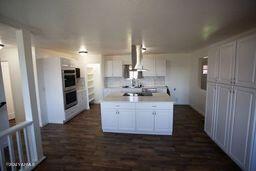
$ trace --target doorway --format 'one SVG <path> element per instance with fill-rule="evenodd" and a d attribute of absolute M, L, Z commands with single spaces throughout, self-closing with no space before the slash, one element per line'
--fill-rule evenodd
<path fill-rule="evenodd" d="M 3 76 L 1 66 L 0 64 L 0 131 L 2 131 L 9 128 L 8 116 L 6 104 L 6 100 L 3 81 Z M 7 140 L 5 137 L 4 139 L 0 139 L 0 149 L 1 151 L 2 147 L 6 147 L 7 145 Z"/>
<path fill-rule="evenodd" d="M 7 108 L 8 118 L 10 120 L 15 119 L 15 113 L 14 106 L 12 89 L 11 80 L 10 74 L 9 63 L 5 61 L 2 61 L 1 64 L 1 68 L 3 84 L 5 96 Z"/>

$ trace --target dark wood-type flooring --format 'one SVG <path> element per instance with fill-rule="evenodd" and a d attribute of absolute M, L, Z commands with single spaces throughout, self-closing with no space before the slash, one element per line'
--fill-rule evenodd
<path fill-rule="evenodd" d="M 174 129 L 173 136 L 136 135 L 128 134 L 122 134 L 104 133 L 101 131 L 100 110 L 100 105 L 93 105 L 91 110 L 83 112 L 64 125 L 56 124 L 49 124 L 42 129 L 42 137 L 44 153 L 47 158 L 35 170 L 87 170 L 108 170 L 112 171 L 117 170 L 143 170 L 147 171 L 152 170 L 160 170 L 181 171 L 185 170 L 192 171 L 227 171 L 240 170 L 238 166 L 203 132 L 203 117 L 189 106 L 175 106 L 174 115 Z"/>

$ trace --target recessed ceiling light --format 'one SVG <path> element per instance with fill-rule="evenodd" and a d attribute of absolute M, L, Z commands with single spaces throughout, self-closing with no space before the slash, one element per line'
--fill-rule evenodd
<path fill-rule="evenodd" d="M 80 55 L 87 54 L 89 52 L 86 50 L 82 50 L 78 52 Z"/>
<path fill-rule="evenodd" d="M 144 53 L 146 50 L 146 48 L 144 47 L 140 48 L 142 49 L 142 53 Z"/>
<path fill-rule="evenodd" d="M 4 46 L 4 44 L 0 44 L 0 48 L 1 50 Z"/>

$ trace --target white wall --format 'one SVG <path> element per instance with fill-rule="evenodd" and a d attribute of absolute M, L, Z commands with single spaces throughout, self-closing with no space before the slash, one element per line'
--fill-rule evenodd
<path fill-rule="evenodd" d="M 11 81 L 13 97 L 13 100 L 15 115 L 16 122 L 23 122 L 25 119 L 25 114 L 24 105 L 22 97 L 23 97 L 22 91 L 21 78 L 20 67 L 19 63 L 18 54 L 17 48 L 5 48 L 0 51 L 0 61 L 7 61 L 9 64 Z"/>
<path fill-rule="evenodd" d="M 190 88 L 189 84 L 190 76 L 190 58 L 189 54 L 164 54 L 165 57 L 167 61 L 167 66 L 166 70 L 167 74 L 166 79 L 166 84 L 169 88 L 174 97 L 176 104 L 189 104 L 189 94 Z"/>
<path fill-rule="evenodd" d="M 2 106 L 4 107 L 0 108 L 0 132 L 5 129 L 9 128 L 9 126 L 7 110 L 6 106 Z M 0 102 L 4 102 L 5 101 L 5 97 L 3 81 L 2 75 L 1 64 L 0 66 Z M 7 144 L 7 138 L 5 138 L 0 140 L 0 148 L 5 147 Z"/>
<path fill-rule="evenodd" d="M 9 119 L 13 119 L 15 118 L 15 114 L 13 102 L 13 98 L 12 89 L 10 73 L 9 66 L 8 62 L 1 62 L 2 73 L 4 88 L 5 94 L 7 105 L 8 117 Z"/>
<path fill-rule="evenodd" d="M 200 87 L 200 83 L 199 64 L 199 59 L 208 55 L 207 48 L 203 48 L 192 52 L 190 55 L 191 63 L 190 80 L 190 84 L 190 105 L 201 114 L 204 115 L 205 111 L 206 93 L 206 91 L 201 89 Z"/>

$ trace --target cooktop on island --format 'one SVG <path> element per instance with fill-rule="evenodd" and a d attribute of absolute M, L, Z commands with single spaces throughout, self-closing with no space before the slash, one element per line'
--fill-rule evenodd
<path fill-rule="evenodd" d="M 152 96 L 152 93 L 150 92 L 141 92 L 137 93 L 124 93 L 123 96 Z"/>

